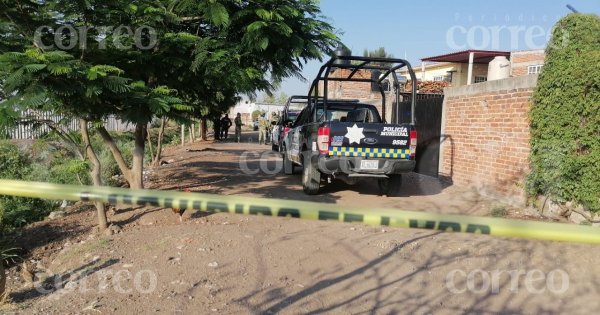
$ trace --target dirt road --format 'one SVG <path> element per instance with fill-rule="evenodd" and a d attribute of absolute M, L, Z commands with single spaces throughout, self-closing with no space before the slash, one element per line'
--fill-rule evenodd
<path fill-rule="evenodd" d="M 365 314 L 453 314 L 458 313 L 505 314 L 593 314 L 600 308 L 600 251 L 599 246 L 490 237 L 485 235 L 441 234 L 430 231 L 372 227 L 326 222 L 304 221 L 286 218 L 250 217 L 222 214 L 205 216 L 199 213 L 185 213 L 183 223 L 169 209 L 142 208 L 119 210 L 109 218 L 119 229 L 114 236 L 98 236 L 92 232 L 93 211 L 72 212 L 61 222 L 47 222 L 32 226 L 28 232 L 53 231 L 43 239 L 30 242 L 38 276 L 55 275 L 46 280 L 42 290 L 26 287 L 14 267 L 10 272 L 11 304 L 3 308 L 4 312 L 59 314 L 116 314 L 149 313 L 180 314 L 298 314 L 302 313 Z M 301 192 L 300 175 L 289 176 L 264 173 L 246 174 L 240 170 L 240 158 L 249 171 L 259 169 L 261 162 L 270 170 L 276 170 L 278 158 L 267 153 L 270 147 L 257 145 L 255 134 L 247 134 L 244 143 L 197 144 L 168 150 L 164 158 L 172 162 L 149 173 L 149 187 L 313 201 L 370 207 L 378 206 L 449 213 L 487 215 L 497 203 L 468 190 L 441 184 L 437 180 L 413 175 L 403 183 L 403 196 L 392 198 L 378 196 L 376 186 L 369 182 L 354 186 L 343 185 L 329 188 L 320 196 L 306 196 Z M 509 208 L 509 216 L 523 216 L 523 210 Z"/>

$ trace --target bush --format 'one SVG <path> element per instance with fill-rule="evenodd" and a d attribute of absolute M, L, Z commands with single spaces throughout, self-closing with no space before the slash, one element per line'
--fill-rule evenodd
<path fill-rule="evenodd" d="M 7 196 L 2 196 L 0 199 L 0 226 L 12 228 L 21 227 L 29 223 L 43 220 L 51 212 L 55 209 L 57 205 L 56 202 L 32 198 L 27 198 Z"/>
<path fill-rule="evenodd" d="M 530 113 L 531 125 L 531 171 L 528 181 L 528 190 L 532 195 L 543 194 L 558 202 L 575 201 L 592 211 L 600 211 L 600 142 L 600 42 L 597 37 L 600 32 L 600 19 L 597 15 L 571 14 L 558 21 L 551 40 L 546 51 L 546 61 L 538 80 L 538 84 L 533 96 L 533 105 Z"/>
<path fill-rule="evenodd" d="M 31 147 L 30 152 L 32 163 L 30 175 L 26 179 L 32 181 L 48 182 L 62 184 L 83 184 L 87 185 L 91 183 L 89 172 L 90 166 L 87 161 L 83 161 L 76 157 L 75 154 L 65 147 L 63 143 L 48 140 L 37 140 Z"/>
<path fill-rule="evenodd" d="M 55 203 L 50 201 L 41 200 L 41 199 L 6 196 L 0 196 L 0 235 L 4 229 L 9 228 L 20 227 L 28 223 L 41 220 L 51 212 L 55 207 Z M 26 180 L 32 177 L 34 168 L 32 168 L 32 159 L 15 145 L 7 141 L 0 141 L 0 178 L 5 179 Z"/>
<path fill-rule="evenodd" d="M 30 171 L 31 161 L 28 156 L 21 151 L 17 146 L 6 140 L 0 140 L 0 178 L 5 179 L 23 179 Z"/>

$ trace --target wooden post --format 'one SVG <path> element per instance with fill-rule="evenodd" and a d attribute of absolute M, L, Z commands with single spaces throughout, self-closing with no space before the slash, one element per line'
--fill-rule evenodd
<path fill-rule="evenodd" d="M 181 146 L 184 146 L 185 144 L 185 126 L 183 123 L 181 126 Z"/>

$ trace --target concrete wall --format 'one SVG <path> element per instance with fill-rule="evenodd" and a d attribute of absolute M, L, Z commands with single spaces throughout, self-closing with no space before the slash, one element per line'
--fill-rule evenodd
<path fill-rule="evenodd" d="M 438 64 L 434 64 L 426 65 L 425 71 L 423 74 L 421 66 L 417 66 L 413 69 L 418 80 L 433 81 L 436 76 L 447 76 L 449 71 L 460 71 L 460 64 L 452 63 L 442 63 Z M 405 70 L 404 74 L 408 79 L 410 78 L 407 72 Z"/>
<path fill-rule="evenodd" d="M 251 113 L 256 110 L 262 111 L 266 113 L 266 117 L 270 117 L 274 114 L 280 114 L 284 108 L 284 104 L 265 104 L 257 103 L 242 101 L 230 109 L 228 113 L 230 118 L 234 118 L 240 112 L 242 119 L 243 123 L 247 125 L 252 125 L 252 120 Z"/>
<path fill-rule="evenodd" d="M 450 179 L 454 184 L 476 188 L 482 193 L 516 205 L 523 205 L 526 200 L 523 183 L 529 168 L 528 158 L 530 149 L 529 144 L 530 139 L 528 113 L 530 108 L 530 99 L 537 82 L 537 75 L 529 75 L 457 87 L 446 88 L 443 109 L 442 142 L 440 154 L 440 175 Z"/>

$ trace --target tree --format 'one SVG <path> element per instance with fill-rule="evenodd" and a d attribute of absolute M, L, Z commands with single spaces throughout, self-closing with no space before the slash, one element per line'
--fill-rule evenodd
<path fill-rule="evenodd" d="M 543 194 L 559 202 L 575 201 L 592 211 L 600 211 L 600 143 L 600 42 L 597 37 L 600 32 L 600 19 L 597 15 L 569 14 L 558 22 L 554 29 L 553 36 L 546 50 L 546 60 L 533 96 L 533 103 L 530 114 L 531 138 L 531 171 L 528 182 L 529 192 L 535 195 Z"/>
<path fill-rule="evenodd" d="M 273 83 L 289 76 L 299 76 L 303 65 L 309 59 L 321 58 L 321 52 L 329 52 L 338 41 L 330 25 L 323 21 L 317 4 L 310 0 L 291 1 L 285 0 L 217 1 L 168 0 L 110 1 L 91 0 L 83 2 L 51 0 L 35 5 L 26 0 L 6 1 L 2 4 L 16 8 L 14 17 L 3 14 L 1 22 L 9 26 L 10 45 L 3 45 L 2 63 L 8 82 L 2 82 L 2 88 L 8 91 L 3 107 L 47 108 L 90 121 L 112 115 L 136 125 L 132 165 L 127 163 L 108 132 L 100 125 L 97 130 L 111 151 L 131 188 L 141 188 L 147 125 L 154 116 L 181 119 L 197 116 L 207 117 L 234 105 L 238 94 L 272 90 Z M 101 27 L 106 25 L 124 25 L 135 31 L 135 36 L 128 36 L 122 29 L 106 32 Z M 44 25 L 63 32 L 57 35 L 46 27 L 36 33 Z M 86 31 L 72 32 L 63 26 L 70 26 Z M 26 96 L 27 101 L 21 104 L 16 101 Z M 25 6 L 32 6 L 31 10 L 19 10 Z"/>
<path fill-rule="evenodd" d="M 384 47 L 380 47 L 371 51 L 367 49 L 366 48 L 363 52 L 363 57 L 369 57 L 388 58 L 393 58 L 393 54 L 387 53 Z M 383 63 L 374 63 L 384 66 L 389 66 L 389 64 Z"/>
<path fill-rule="evenodd" d="M 261 103 L 266 104 L 275 104 L 276 102 L 276 96 L 273 94 L 267 94 L 265 93 L 262 98 L 261 101 Z"/>
<path fill-rule="evenodd" d="M 276 103 L 280 105 L 282 105 L 286 104 L 289 97 L 288 96 L 285 92 L 280 92 L 277 97 L 277 99 Z"/>
<path fill-rule="evenodd" d="M 286 103 L 288 98 L 288 95 L 284 92 L 280 92 L 277 94 L 273 93 L 267 94 L 268 93 L 263 94 L 261 101 L 261 103 L 268 104 L 277 104 L 281 105 Z"/>
<path fill-rule="evenodd" d="M 384 47 L 380 47 L 374 50 L 369 50 L 365 48 L 365 49 L 363 52 L 363 57 L 374 57 L 389 58 L 393 58 L 393 55 L 389 53 L 387 53 Z"/>

